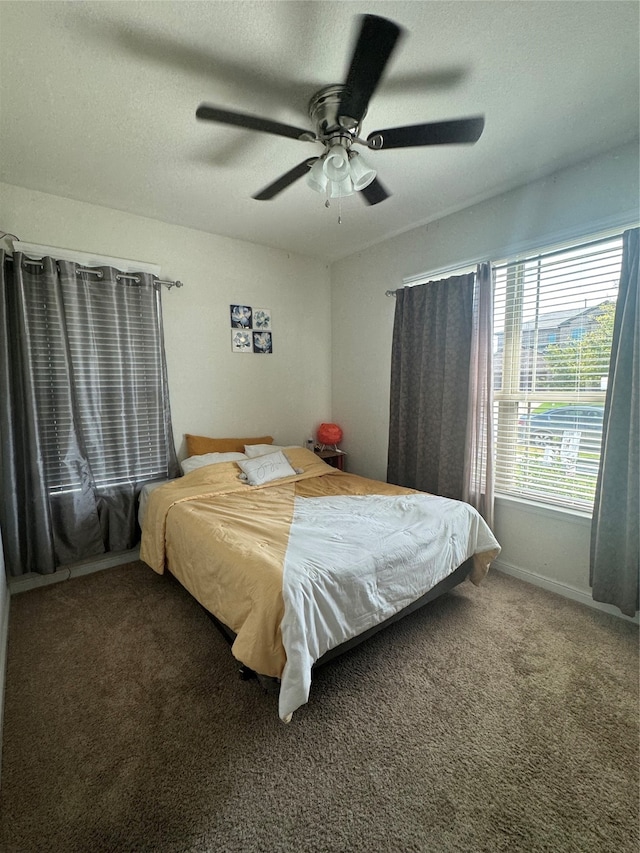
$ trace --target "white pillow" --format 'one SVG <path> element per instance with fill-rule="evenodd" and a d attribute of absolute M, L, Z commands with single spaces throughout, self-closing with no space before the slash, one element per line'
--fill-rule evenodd
<path fill-rule="evenodd" d="M 245 455 L 249 458 L 253 458 L 265 455 L 277 451 L 282 451 L 289 448 L 298 446 L 294 445 L 284 446 L 280 446 L 264 444 L 258 444 L 254 445 L 245 445 Z"/>
<path fill-rule="evenodd" d="M 296 471 L 292 467 L 282 451 L 278 451 L 272 453 L 243 461 L 238 461 L 238 465 L 248 481 L 249 485 L 255 486 L 264 484 L 274 480 L 295 475 Z"/>
<path fill-rule="evenodd" d="M 214 452 L 205 454 L 189 457 L 182 461 L 181 466 L 184 475 L 196 469 L 203 466 L 225 462 L 245 460 L 247 458 L 244 453 L 236 452 Z"/>

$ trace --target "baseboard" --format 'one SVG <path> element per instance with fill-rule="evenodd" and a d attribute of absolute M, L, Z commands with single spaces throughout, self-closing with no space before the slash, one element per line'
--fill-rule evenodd
<path fill-rule="evenodd" d="M 139 560 L 139 547 L 127 551 L 110 553 L 71 565 L 59 568 L 56 572 L 44 575 L 33 573 L 26 574 L 9 580 L 9 586 L 11 595 L 46 586 L 134 561 Z"/>
<path fill-rule="evenodd" d="M 590 607 L 607 613 L 635 624 L 640 624 L 640 619 L 638 614 L 634 617 L 629 617 L 622 613 L 617 607 L 594 601 L 589 593 L 565 584 L 538 575 L 530 571 L 513 566 L 498 559 L 493 562 L 493 567 L 497 570 L 522 580 Z"/>

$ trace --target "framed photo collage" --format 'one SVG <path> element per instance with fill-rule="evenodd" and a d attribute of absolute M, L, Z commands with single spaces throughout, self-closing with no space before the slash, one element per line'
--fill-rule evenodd
<path fill-rule="evenodd" d="M 271 310 L 267 308 L 255 308 L 245 305 L 230 305 L 230 316 L 232 352 L 239 353 L 271 354 L 273 351 Z"/>

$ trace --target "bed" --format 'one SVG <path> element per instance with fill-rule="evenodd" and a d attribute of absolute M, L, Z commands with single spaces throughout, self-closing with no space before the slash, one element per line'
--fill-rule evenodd
<path fill-rule="evenodd" d="M 238 449 L 193 454 L 190 458 L 207 457 L 196 467 L 187 467 L 184 477 L 157 486 L 147 494 L 142 527 L 141 558 L 158 573 L 168 570 L 220 624 L 224 625 L 233 639 L 232 654 L 248 669 L 279 683 L 279 717 L 289 723 L 294 712 L 308 701 L 313 667 L 467 577 L 479 584 L 501 548 L 486 523 L 470 505 L 346 473 L 330 466 L 305 447 L 274 447 L 269 436 L 249 444 L 235 444 Z"/>

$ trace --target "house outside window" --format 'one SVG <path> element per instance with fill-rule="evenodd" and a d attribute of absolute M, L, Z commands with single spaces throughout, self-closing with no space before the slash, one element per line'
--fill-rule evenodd
<path fill-rule="evenodd" d="M 494 302 L 494 388 L 496 436 L 496 493 L 588 511 L 592 509 L 599 466 L 605 396 L 622 252 L 622 236 L 595 241 L 531 257 L 512 259 L 497 266 Z"/>

